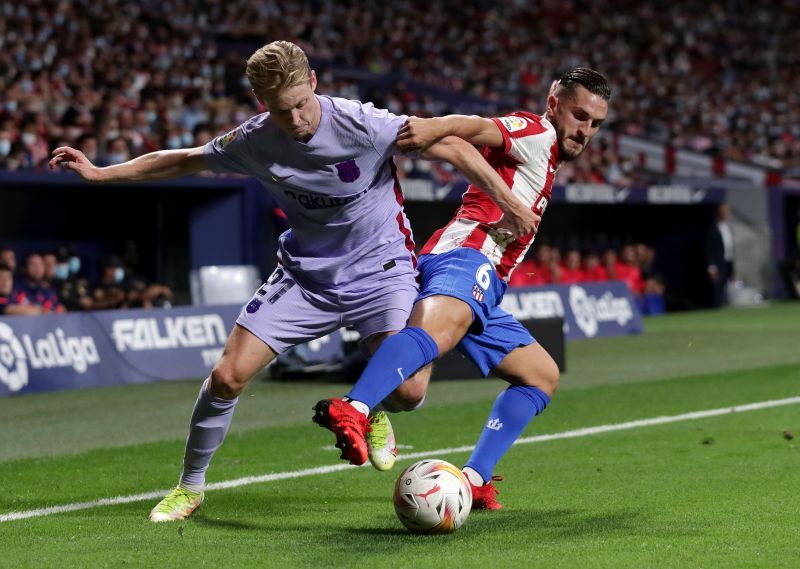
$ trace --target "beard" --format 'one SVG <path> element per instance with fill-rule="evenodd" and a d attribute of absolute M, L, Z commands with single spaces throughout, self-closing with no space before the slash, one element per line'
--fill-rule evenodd
<path fill-rule="evenodd" d="M 557 145 L 559 153 L 559 161 L 569 162 L 573 161 L 579 157 L 585 149 L 590 139 L 588 137 L 584 137 L 582 144 L 566 136 L 559 123 L 556 116 L 548 116 L 547 118 L 555 128 L 557 136 Z M 569 139 L 574 144 L 580 144 L 579 148 L 568 147 L 566 143 Z"/>
<path fill-rule="evenodd" d="M 558 135 L 558 142 L 559 158 L 561 161 L 568 162 L 572 161 L 578 158 L 586 148 L 586 141 L 578 148 L 569 148 L 565 145 L 565 141 L 571 139 L 566 139 Z M 575 140 L 571 142 L 578 144 Z"/>

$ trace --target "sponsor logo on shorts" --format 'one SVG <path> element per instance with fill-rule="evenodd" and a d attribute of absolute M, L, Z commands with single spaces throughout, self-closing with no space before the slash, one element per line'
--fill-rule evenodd
<path fill-rule="evenodd" d="M 284 275 L 284 270 L 280 267 L 276 267 L 276 268 L 267 280 L 266 285 L 272 285 L 282 279 Z M 259 291 L 260 296 L 262 296 L 266 293 L 264 292 L 263 285 Z"/>
<path fill-rule="evenodd" d="M 339 179 L 346 183 L 352 183 L 360 177 L 360 170 L 355 160 L 353 159 L 346 161 L 335 165 Z"/>
<path fill-rule="evenodd" d="M 264 302 L 259 299 L 254 298 L 250 301 L 246 307 L 246 311 L 248 314 L 252 314 L 258 311 L 258 310 Z"/>
<path fill-rule="evenodd" d="M 291 287 L 295 285 L 295 281 L 291 279 L 286 279 L 278 290 L 269 297 L 267 301 L 269 304 L 273 304 L 283 296 Z M 261 303 L 259 300 L 259 307 Z M 253 311 L 257 310 L 257 308 Z"/>

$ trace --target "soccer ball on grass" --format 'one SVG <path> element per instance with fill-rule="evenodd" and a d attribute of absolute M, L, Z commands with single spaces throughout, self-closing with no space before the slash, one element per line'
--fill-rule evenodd
<path fill-rule="evenodd" d="M 449 533 L 454 531 L 464 523 L 470 512 L 472 501 L 471 487 L 465 476 L 458 468 L 443 460 L 427 459 L 413 464 L 403 471 L 395 484 L 393 500 L 398 519 L 413 533 Z"/>

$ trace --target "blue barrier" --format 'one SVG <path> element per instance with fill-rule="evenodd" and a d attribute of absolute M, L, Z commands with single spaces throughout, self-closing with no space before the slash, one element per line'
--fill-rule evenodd
<path fill-rule="evenodd" d="M 183 379 L 207 375 L 220 355 L 229 331 L 241 308 L 237 306 L 186 307 L 167 310 L 121 310 L 32 317 L 0 317 L 0 396 L 99 386 Z M 509 289 L 501 306 L 520 320 L 555 317 L 564 317 L 566 338 L 573 339 L 641 333 L 642 321 L 637 305 L 622 281 L 568 286 L 561 285 Z M 342 358 L 344 340 L 357 340 L 357 333 L 341 330 L 297 348 L 307 362 L 334 362 Z"/>
<path fill-rule="evenodd" d="M 229 331 L 239 312 L 239 306 L 177 308 L 169 310 L 126 310 L 29 317 L 0 317 L 0 396 L 96 386 L 183 379 L 207 375 L 220 355 Z"/>
<path fill-rule="evenodd" d="M 640 310 L 627 286 L 621 280 L 598 283 L 585 283 L 577 285 L 558 285 L 512 288 L 507 291 L 501 307 L 520 321 L 539 318 L 564 317 L 565 335 L 568 340 L 577 339 L 634 334 L 642 333 L 643 327 Z"/>

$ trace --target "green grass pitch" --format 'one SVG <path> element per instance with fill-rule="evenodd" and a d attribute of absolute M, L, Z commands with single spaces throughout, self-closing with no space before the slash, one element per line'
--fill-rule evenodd
<path fill-rule="evenodd" d="M 440 567 L 679 568 L 800 567 L 800 403 L 777 407 L 517 446 L 500 462 L 502 512 L 474 512 L 460 530 L 449 536 L 418 536 L 408 533 L 395 518 L 390 498 L 394 478 L 412 460 L 401 460 L 389 475 L 361 468 L 209 491 L 203 508 L 182 524 L 152 524 L 146 520 L 154 499 L 0 522 L 0 567 Z M 800 304 L 780 304 L 757 310 L 688 313 L 646 320 L 643 336 L 570 342 L 562 386 L 550 407 L 525 433 L 525 437 L 800 396 Z M 0 400 L 0 515 L 166 489 L 177 482 L 188 418 L 200 381 L 196 380 L 15 397 Z M 310 422 L 312 404 L 322 397 L 343 394 L 346 385 L 254 382 L 242 396 L 230 435 L 209 469 L 209 483 L 338 464 L 330 434 Z M 403 454 L 474 444 L 493 400 L 504 384 L 496 379 L 433 383 L 423 410 L 392 416 Z M 456 451 L 439 456 L 460 466 L 469 454 Z"/>

